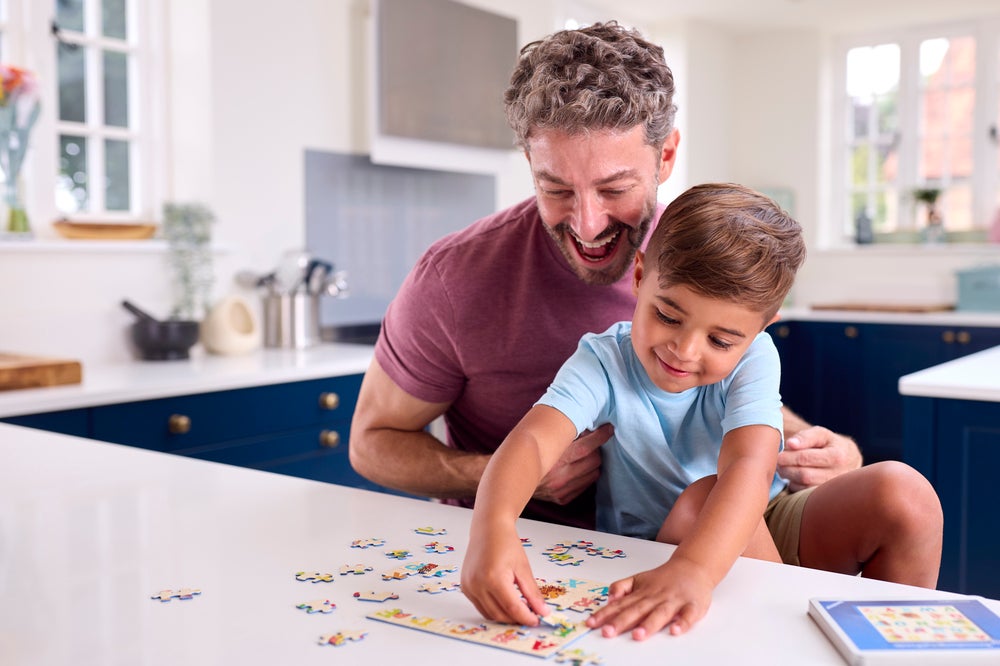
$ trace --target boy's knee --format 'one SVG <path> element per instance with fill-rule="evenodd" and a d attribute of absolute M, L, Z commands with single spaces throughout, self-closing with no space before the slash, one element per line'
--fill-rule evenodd
<path fill-rule="evenodd" d="M 885 461 L 868 466 L 872 475 L 873 489 L 876 494 L 874 509 L 881 512 L 886 522 L 908 532 L 928 532 L 941 531 L 943 524 L 943 514 L 940 501 L 934 488 L 926 478 L 913 468 L 903 463 L 894 461 Z"/>

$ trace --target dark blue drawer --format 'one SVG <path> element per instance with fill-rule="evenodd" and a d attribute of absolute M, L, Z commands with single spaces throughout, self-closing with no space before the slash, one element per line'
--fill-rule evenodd
<path fill-rule="evenodd" d="M 2 419 L 3 422 L 65 434 L 86 437 L 90 435 L 89 420 L 89 410 L 85 408 L 11 417 Z"/>
<path fill-rule="evenodd" d="M 351 419 L 363 375 L 350 376 L 274 385 L 96 407 L 91 410 L 91 438 L 163 451 L 178 451 L 209 444 L 277 434 L 310 426 Z"/>

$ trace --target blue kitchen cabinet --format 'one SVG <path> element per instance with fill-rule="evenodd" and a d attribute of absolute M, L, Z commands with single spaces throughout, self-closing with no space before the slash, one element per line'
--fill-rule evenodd
<path fill-rule="evenodd" d="M 350 426 L 363 374 L 336 377 L 123 403 L 72 410 L 5 418 L 6 422 L 218 462 L 374 490 L 391 492 L 357 475 L 350 465 L 348 455 Z"/>
<path fill-rule="evenodd" d="M 905 396 L 904 401 L 904 460 L 930 480 L 939 496 L 944 514 L 944 536 L 941 568 L 938 585 L 939 589 L 1000 599 L 1000 577 L 995 570 L 1000 559 L 1000 532 L 996 528 L 996 508 L 1000 503 L 1000 487 L 995 480 L 1000 465 L 1000 403 Z"/>
<path fill-rule="evenodd" d="M 901 376 L 985 349 L 1000 345 L 1000 328 L 870 323 L 844 320 L 835 322 L 800 321 L 778 322 L 769 329 L 782 357 L 782 395 L 784 403 L 807 421 L 853 437 L 861 447 L 866 462 L 903 459 L 903 403 L 898 391 L 898 381 Z"/>
<path fill-rule="evenodd" d="M 55 432 L 63 434 L 85 437 L 89 437 L 90 429 L 89 410 L 84 408 L 37 414 L 31 414 L 0 419 L 2 422 Z"/>

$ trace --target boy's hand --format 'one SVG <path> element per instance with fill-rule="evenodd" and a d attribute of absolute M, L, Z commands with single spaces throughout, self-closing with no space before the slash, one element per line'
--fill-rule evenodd
<path fill-rule="evenodd" d="M 493 621 L 531 626 L 538 625 L 538 616 L 547 614 L 548 608 L 538 589 L 522 545 L 515 530 L 482 530 L 486 537 L 471 539 L 461 570 L 461 590 L 485 618 Z"/>
<path fill-rule="evenodd" d="M 706 614 L 711 601 L 711 595 L 714 585 L 702 568 L 692 561 L 674 557 L 660 567 L 616 582 L 609 588 L 609 603 L 590 617 L 586 623 L 591 628 L 603 627 L 602 634 L 606 637 L 612 637 L 631 630 L 633 639 L 644 640 L 667 626 L 672 635 L 679 635 L 685 632 Z"/>

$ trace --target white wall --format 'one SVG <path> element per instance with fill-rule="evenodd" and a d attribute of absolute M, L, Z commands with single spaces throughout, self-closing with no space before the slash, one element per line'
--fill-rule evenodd
<path fill-rule="evenodd" d="M 360 153 L 369 152 L 366 65 L 368 3 L 363 0 L 287 0 L 278 15 L 248 10 L 244 0 L 172 0 L 166 21 L 173 70 L 165 96 L 170 141 L 163 158 L 171 167 L 166 199 L 204 201 L 217 213 L 216 239 L 225 251 L 216 255 L 217 296 L 232 291 L 232 275 L 238 268 L 271 269 L 284 250 L 304 244 L 303 150 L 307 148 Z M 760 187 L 791 187 L 796 197 L 796 211 L 807 230 L 811 251 L 795 292 L 795 304 L 865 299 L 940 301 L 953 298 L 953 269 L 996 258 L 995 249 L 964 254 L 948 250 L 862 248 L 856 251 L 821 251 L 816 246 L 818 220 L 824 194 L 821 150 L 824 127 L 820 72 L 826 40 L 818 31 L 797 30 L 733 33 L 703 21 L 667 22 L 648 32 L 662 43 L 677 78 L 681 151 L 677 169 L 660 194 L 668 199 L 693 182 L 733 180 Z M 151 246 L 144 250 L 85 252 L 0 249 L 0 351 L 68 356 L 103 361 L 131 358 L 124 336 L 133 318 L 118 305 L 124 296 L 165 316 L 172 301 L 164 254 Z M 567 3 L 562 0 L 466 0 L 472 4 L 518 19 L 521 44 L 551 32 Z M 512 151 L 509 165 L 498 173 L 497 203 L 503 207 L 532 193 L 524 159 Z"/>

